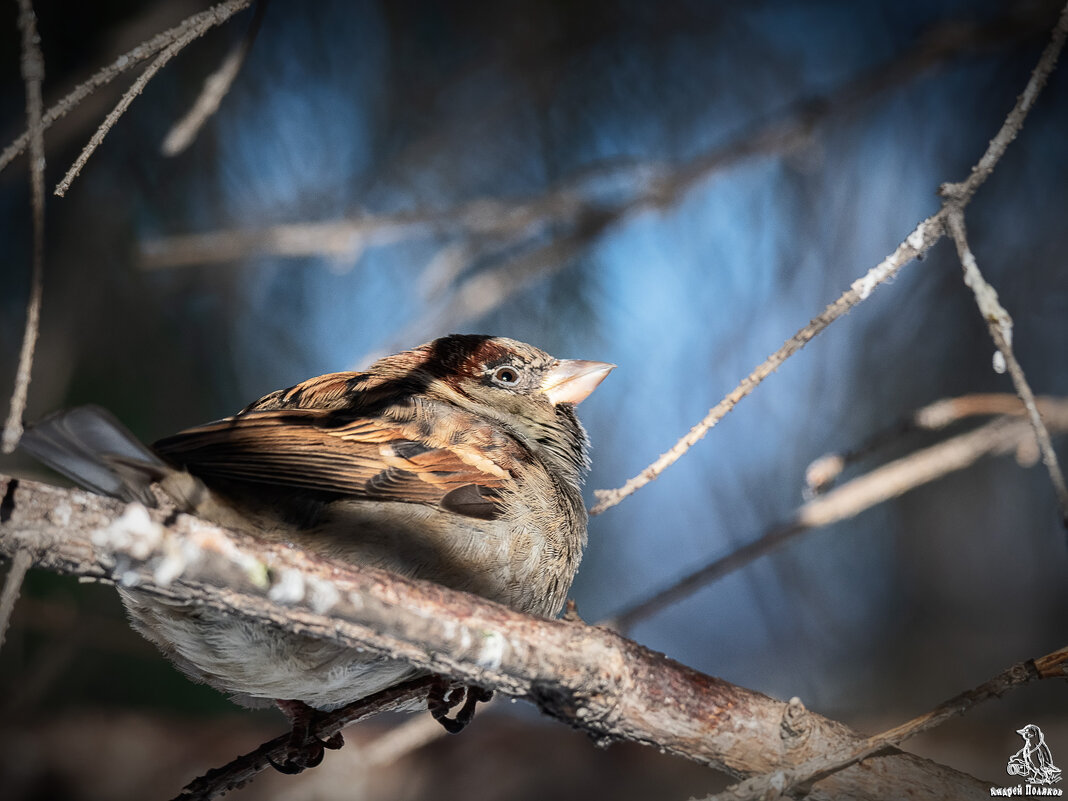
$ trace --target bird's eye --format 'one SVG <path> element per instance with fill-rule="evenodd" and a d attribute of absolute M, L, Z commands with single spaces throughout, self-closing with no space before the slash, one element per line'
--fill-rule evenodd
<path fill-rule="evenodd" d="M 519 380 L 519 373 L 515 368 L 508 366 L 503 366 L 496 369 L 493 373 L 493 378 L 496 383 L 505 386 L 513 386 L 517 384 Z"/>

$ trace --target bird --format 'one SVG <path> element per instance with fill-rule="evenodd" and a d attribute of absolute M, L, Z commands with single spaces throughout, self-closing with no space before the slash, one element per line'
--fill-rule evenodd
<path fill-rule="evenodd" d="M 154 485 L 180 510 L 267 541 L 291 543 L 325 558 L 380 568 L 482 596 L 529 614 L 552 617 L 560 613 L 587 542 L 587 515 L 580 490 L 589 467 L 588 438 L 573 409 L 593 391 L 616 365 L 597 361 L 558 359 L 535 347 L 506 337 L 453 334 L 376 361 L 366 371 L 325 374 L 265 395 L 231 417 L 180 431 L 145 447 L 108 411 L 91 405 L 53 414 L 26 429 L 20 447 L 88 490 L 155 506 Z M 322 745 L 307 733 L 314 715 L 351 703 L 421 674 L 406 663 L 268 627 L 221 612 L 152 597 L 134 588 L 119 588 L 133 626 L 191 678 L 217 688 L 246 706 L 276 702 L 293 724 L 291 747 L 281 770 L 293 773 L 322 761 Z M 430 698 L 431 711 L 451 730 L 462 728 L 486 693 L 472 691 L 456 720 L 445 719 L 443 697 Z"/>

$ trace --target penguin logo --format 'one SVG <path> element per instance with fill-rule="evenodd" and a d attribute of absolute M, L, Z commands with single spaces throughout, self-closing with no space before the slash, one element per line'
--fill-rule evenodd
<path fill-rule="evenodd" d="M 1062 771 L 1054 765 L 1051 753 L 1041 729 L 1033 724 L 1028 724 L 1016 732 L 1024 739 L 1024 746 L 1009 758 L 1006 769 L 1009 775 L 1023 777 L 1028 783 L 1050 785 L 1060 781 Z"/>

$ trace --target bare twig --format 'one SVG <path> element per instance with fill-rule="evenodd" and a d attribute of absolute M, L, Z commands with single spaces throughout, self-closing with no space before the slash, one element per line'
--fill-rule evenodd
<path fill-rule="evenodd" d="M 1024 404 L 1035 432 L 1041 454 L 1053 483 L 1064 525 L 1068 528 L 1068 488 L 1044 423 L 1036 405 L 1033 393 L 1012 348 L 1012 319 L 998 301 L 997 293 L 984 279 L 968 244 L 964 218 L 964 208 L 977 189 L 989 176 L 1000 158 L 1019 132 L 1027 115 L 1056 65 L 1068 34 L 1068 3 L 1062 10 L 1049 42 L 1022 93 L 997 134 L 990 142 L 988 148 L 965 181 L 940 187 L 940 194 L 946 199 L 943 208 L 948 209 L 947 228 L 955 243 L 964 272 L 966 284 L 972 289 L 981 313 L 986 321 L 996 348 L 1009 371 L 1017 392 Z"/>
<path fill-rule="evenodd" d="M 918 428 L 933 431 L 942 429 L 953 423 L 970 417 L 1003 415 L 1010 416 L 1024 416 L 1026 409 L 1019 397 L 1010 393 L 974 393 L 968 395 L 943 399 L 932 403 L 916 411 L 912 416 L 912 422 Z M 1041 397 L 1035 400 L 1041 409 L 1045 410 L 1048 405 L 1058 405 L 1059 399 Z"/>
<path fill-rule="evenodd" d="M 1012 8 L 1004 15 L 980 25 L 967 20 L 945 21 L 922 33 L 908 50 L 824 96 L 805 99 L 744 131 L 729 143 L 712 149 L 683 164 L 673 165 L 643 161 L 620 164 L 616 161 L 596 165 L 534 197 L 511 203 L 485 198 L 444 210 L 384 215 L 365 215 L 341 221 L 288 224 L 255 230 L 228 230 L 147 240 L 142 245 L 142 267 L 159 268 L 231 261 L 259 255 L 328 257 L 349 252 L 352 242 L 385 243 L 447 231 L 459 231 L 471 237 L 495 237 L 516 242 L 528 241 L 553 225 L 570 224 L 588 215 L 602 213 L 603 198 L 595 188 L 609 177 L 614 184 L 629 186 L 630 197 L 615 206 L 618 217 L 671 205 L 697 184 L 720 171 L 756 157 L 789 152 L 810 143 L 814 127 L 860 108 L 877 94 L 889 90 L 962 53 L 1029 36 L 1046 25 L 1041 12 Z"/>
<path fill-rule="evenodd" d="M 1068 34 L 1068 5 L 1064 5 L 1052 31 L 1050 40 L 1039 59 L 1026 86 L 998 132 L 990 141 L 987 149 L 972 170 L 968 178 L 964 182 L 943 184 L 939 190 L 941 195 L 956 202 L 962 210 L 977 190 L 987 179 L 1011 142 L 1016 138 L 1027 116 L 1056 65 Z"/>
<path fill-rule="evenodd" d="M 202 264 L 206 253 L 213 253 L 212 259 L 223 262 L 256 255 L 354 257 L 370 244 L 387 244 L 399 238 L 399 232 L 411 225 L 424 225 L 421 221 L 409 222 L 404 214 L 396 217 L 371 219 L 364 224 L 348 221 L 281 225 L 258 230 L 209 232 L 148 240 L 141 245 L 139 266 L 146 269 Z"/>
<path fill-rule="evenodd" d="M 987 325 L 996 348 L 1009 372 L 1016 390 L 1026 409 L 1029 420 L 1034 429 L 1043 461 L 1050 475 L 1060 509 L 1063 524 L 1068 529 L 1068 490 L 1047 428 L 1039 412 L 1033 392 L 1013 351 L 1012 344 L 1012 320 L 1007 311 L 1000 304 L 996 290 L 984 279 L 968 243 L 963 211 L 954 201 L 947 223 L 963 268 L 965 282 L 973 291 L 980 311 Z M 1068 21 L 1068 6 L 1062 19 Z"/>
<path fill-rule="evenodd" d="M 136 591 L 173 603 L 187 603 L 411 664 L 414 668 L 530 700 L 544 712 L 585 730 L 600 740 L 624 739 L 655 745 L 672 754 L 743 775 L 770 772 L 855 743 L 859 736 L 843 725 L 814 714 L 806 715 L 804 736 L 794 737 L 784 749 L 782 721 L 788 705 L 691 669 L 604 629 L 573 621 L 532 618 L 481 598 L 362 566 L 330 562 L 293 548 L 230 532 L 188 516 L 26 481 L 19 481 L 8 522 L 0 527 L 0 554 L 29 549 L 38 567 L 136 587 Z M 883 798 L 903 793 L 926 799 L 984 797 L 986 786 L 969 776 L 908 754 L 890 753 L 829 777 L 822 789 L 831 797 Z M 54 521 L 56 508 L 64 508 L 62 526 Z M 285 595 L 270 591 L 282 582 L 288 589 Z"/>
<path fill-rule="evenodd" d="M 375 359 L 418 342 L 431 339 L 442 331 L 458 329 L 498 308 L 536 280 L 552 275 L 571 265 L 577 256 L 611 224 L 616 222 L 626 209 L 616 209 L 586 220 L 571 233 L 551 240 L 464 279 L 426 314 L 421 316 L 392 337 L 389 343 L 361 356 L 354 365 L 361 370 Z"/>
<path fill-rule="evenodd" d="M 199 16 L 197 24 L 177 26 L 175 39 L 165 46 L 131 86 L 104 120 L 54 191 L 57 196 L 64 196 L 69 187 L 106 135 L 155 74 L 190 43 L 249 5 L 252 0 L 226 0 Z"/>
<path fill-rule="evenodd" d="M 284 761 L 289 738 L 287 733 L 265 743 L 248 753 L 236 758 L 224 766 L 210 770 L 187 785 L 173 801 L 209 801 L 246 784 L 259 773 L 271 766 L 271 761 L 278 763 Z M 425 696 L 437 677 L 429 676 L 414 679 L 387 689 L 317 718 L 312 733 L 321 740 L 326 740 L 346 726 L 381 713 L 395 710 L 414 700 Z M 431 722 L 440 729 L 440 724 L 430 718 Z"/>
<path fill-rule="evenodd" d="M 906 419 L 884 429 L 849 451 L 827 453 L 812 461 L 805 471 L 805 500 L 826 491 L 837 479 L 846 467 L 871 456 L 890 443 L 900 441 L 901 437 L 918 430 L 937 431 L 968 417 L 1005 415 L 1010 416 L 1024 416 L 1028 411 L 1018 396 L 1010 393 L 975 393 L 936 401 L 916 411 Z M 1059 403 L 1058 399 L 1039 397 L 1036 402 L 1041 412 L 1046 413 L 1047 406 Z M 1022 452 L 1018 451 L 1017 458 L 1022 462 Z"/>
<path fill-rule="evenodd" d="M 2 647 L 13 610 L 19 594 L 24 577 L 33 561 L 30 552 L 26 550 L 16 550 L 6 577 L 2 593 L 0 593 L 0 647 Z"/>
<path fill-rule="evenodd" d="M 258 0 L 246 34 L 230 51 L 218 69 L 206 78 L 201 93 L 187 114 L 174 125 L 165 137 L 161 147 L 162 155 L 174 156 L 184 151 L 193 141 L 208 118 L 215 113 L 239 72 L 258 33 L 269 0 Z"/>
<path fill-rule="evenodd" d="M 42 120 L 43 126 L 46 130 L 97 89 L 109 83 L 124 72 L 139 65 L 182 36 L 186 31 L 199 28 L 209 21 L 218 18 L 216 25 L 248 5 L 253 0 L 238 0 L 234 2 L 226 2 L 200 13 L 191 16 L 178 25 L 153 37 L 115 59 L 112 63 L 100 70 L 86 81 L 78 86 L 46 111 Z M 29 143 L 29 130 L 15 139 L 0 155 L 0 170 L 2 170 L 21 153 L 25 151 Z"/>
<path fill-rule="evenodd" d="M 594 515 L 604 512 L 656 478 L 668 467 L 673 464 L 754 389 L 786 360 L 832 323 L 867 298 L 878 285 L 893 277 L 904 266 L 918 256 L 923 254 L 942 237 L 944 210 L 921 222 L 887 258 L 858 279 L 838 298 L 759 365 L 726 396 L 696 425 L 671 448 L 641 472 L 616 489 L 594 491 L 598 501 L 590 513 Z"/>
<path fill-rule="evenodd" d="M 332 257 L 357 254 L 365 247 L 386 245 L 403 240 L 459 231 L 474 237 L 519 242 L 532 240 L 554 222 L 578 219 L 587 211 L 581 187 L 568 184 L 518 205 L 484 198 L 446 209 L 406 211 L 382 215 L 363 215 L 336 221 L 284 224 L 261 229 L 224 230 L 146 240 L 141 246 L 140 266 L 147 270 L 236 260 L 244 257 L 266 255 L 301 257 L 318 255 Z M 584 174 L 580 180 L 584 184 L 590 177 Z"/>
<path fill-rule="evenodd" d="M 622 611 L 607 622 L 623 631 L 686 597 L 698 589 L 768 554 L 803 532 L 850 518 L 869 508 L 950 473 L 968 467 L 984 456 L 1011 452 L 1034 438 L 1029 422 L 1010 418 L 999 418 L 980 427 L 881 466 L 803 504 L 787 522 L 776 525 L 759 538 L 691 573 L 647 599 Z M 1045 407 L 1048 425 L 1060 432 L 1068 431 L 1068 399 L 1047 399 Z"/>
<path fill-rule="evenodd" d="M 445 299 L 391 340 L 403 346 L 430 337 L 434 332 L 458 327 L 496 308 L 532 280 L 558 270 L 604 232 L 645 210 L 666 207 L 712 174 L 753 157 L 788 151 L 809 142 L 813 127 L 832 115 L 844 113 L 871 99 L 872 95 L 902 82 L 968 48 L 984 45 L 1022 29 L 1018 19 L 1009 16 L 995 25 L 947 24 L 920 37 L 912 49 L 893 63 L 861 76 L 827 98 L 796 104 L 784 114 L 745 133 L 732 142 L 676 168 L 645 163 L 611 168 L 615 177 L 633 184 L 632 196 L 608 209 L 603 208 L 588 173 L 532 199 L 513 205 L 485 199 L 443 211 L 362 217 L 353 220 L 278 226 L 256 231 L 221 231 L 146 241 L 142 246 L 142 265 L 156 268 L 232 260 L 252 255 L 310 256 L 314 255 L 357 256 L 367 246 L 457 229 L 472 238 L 495 237 L 514 244 L 529 243 L 552 224 L 570 224 L 576 228 L 562 237 L 469 278 Z M 716 421 L 707 418 L 684 439 L 698 440 Z M 394 346 L 384 345 L 357 360 L 358 365 Z M 594 507 L 597 514 L 620 500 L 615 495 L 606 504 L 603 499 Z M 877 281 L 870 280 L 861 288 L 868 293 Z"/>
<path fill-rule="evenodd" d="M 1048 44 L 1040 58 L 1024 91 L 967 180 L 958 184 L 943 184 L 939 191 L 947 199 L 938 213 L 920 223 L 890 257 L 856 281 L 846 293 L 760 365 L 668 451 L 618 489 L 594 491 L 598 501 L 590 514 L 601 513 L 659 476 L 661 472 L 676 461 L 712 427 L 784 361 L 832 322 L 869 295 L 873 289 L 918 255 L 922 254 L 945 235 L 947 221 L 954 209 L 962 210 L 990 174 L 1011 142 L 1016 136 L 1056 63 L 1068 31 L 1068 4 L 1062 11 Z M 1063 483 L 1063 478 L 1058 486 L 1059 499 Z"/>
<path fill-rule="evenodd" d="M 817 783 L 838 771 L 862 761 L 872 755 L 893 747 L 916 735 L 930 730 L 955 717 L 961 716 L 982 702 L 999 697 L 1010 690 L 1040 679 L 1057 678 L 1068 678 L 1068 646 L 1038 659 L 1016 664 L 986 682 L 943 703 L 933 710 L 885 732 L 865 739 L 855 748 L 847 749 L 808 761 L 788 770 L 751 778 L 730 787 L 705 801 L 743 801 L 766 798 L 772 791 L 778 796 L 806 797 Z"/>
<path fill-rule="evenodd" d="M 45 161 L 43 140 L 41 87 L 44 77 L 44 61 L 41 52 L 35 14 L 30 0 L 20 0 L 19 26 L 21 34 L 21 69 L 26 91 L 26 106 L 31 156 L 30 172 L 33 231 L 31 286 L 27 309 L 24 333 L 10 406 L 0 447 L 4 453 L 13 453 L 23 432 L 22 418 L 25 410 L 39 325 L 43 286 L 44 232 L 44 175 Z"/>

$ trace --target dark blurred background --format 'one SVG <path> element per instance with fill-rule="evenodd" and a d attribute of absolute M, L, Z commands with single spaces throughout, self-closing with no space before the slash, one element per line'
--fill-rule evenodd
<path fill-rule="evenodd" d="M 162 139 L 249 24 L 249 10 L 194 43 L 158 74 L 111 132 L 63 200 L 50 192 L 131 78 L 100 91 L 47 133 L 46 275 L 42 327 L 26 419 L 87 401 L 109 407 L 146 441 L 233 412 L 268 391 L 456 331 L 512 335 L 561 356 L 612 361 L 621 366 L 579 410 L 595 445 L 589 488 L 616 487 L 666 449 L 740 379 L 938 208 L 937 185 L 965 177 L 1024 86 L 1058 14 L 1058 3 L 952 2 L 300 2 L 273 0 L 234 87 L 189 149 L 173 158 L 159 154 Z M 631 636 L 692 666 L 783 699 L 797 695 L 811 708 L 872 733 L 916 715 L 1016 662 L 1066 645 L 1068 552 L 1047 473 L 1003 456 L 800 539 L 635 627 Z M 590 546 L 572 593 L 585 620 L 602 619 L 760 534 L 801 504 L 805 465 L 826 451 L 847 450 L 939 397 L 1012 389 L 991 367 L 993 348 L 951 247 L 944 242 L 788 362 L 659 480 L 590 523 Z M 186 780 L 283 730 L 282 716 L 240 710 L 214 691 L 189 683 L 127 628 L 112 590 L 32 571 L 0 661 L 4 798 L 169 798 Z M 637 747 L 602 748 L 519 705 L 500 706 L 459 737 L 439 740 L 388 767 L 367 768 L 355 747 L 333 754 L 313 774 L 257 782 L 233 798 L 383 798 L 688 797 L 723 785 L 713 772 Z M 1068 77 L 1061 66 L 1003 161 L 967 211 L 977 260 L 1015 320 L 1014 346 L 1037 394 L 1068 394 Z M 136 44 L 206 5 L 168 2 L 36 2 L 46 70 L 46 104 Z M 1038 723 L 1059 763 L 1068 760 L 1068 687 L 1048 682 L 1018 690 L 907 745 L 911 749 L 1000 784 L 1024 723 Z M 26 158 L 0 172 L 3 251 L 0 308 L 0 394 L 7 396 L 22 335 L 32 255 Z M 5 145 L 26 127 L 14 3 L 0 21 L 0 131 Z M 845 477 L 934 440 L 931 436 L 899 442 Z M 28 460 L 5 458 L 0 470 L 44 477 Z M 203 248 L 171 237 L 231 231 Z M 393 722 L 379 720 L 348 738 L 367 741 Z M 354 223 L 332 238 L 322 229 L 271 227 Z M 780 137 L 745 153 L 769 129 Z"/>

